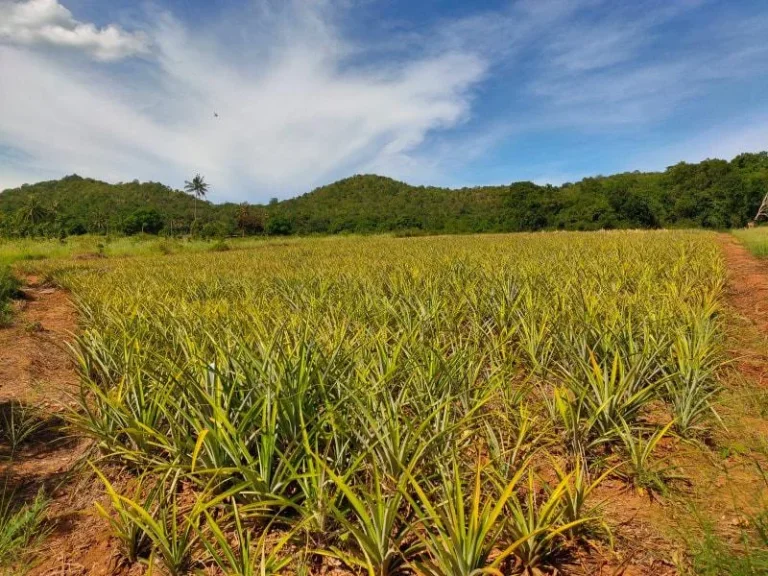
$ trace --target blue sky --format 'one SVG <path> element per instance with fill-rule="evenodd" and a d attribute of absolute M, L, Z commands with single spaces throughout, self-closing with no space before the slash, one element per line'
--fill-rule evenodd
<path fill-rule="evenodd" d="M 261 202 L 275 196 L 284 199 L 350 174 L 376 172 L 415 183 L 454 186 L 529 181 L 559 183 L 591 175 L 633 170 L 660 170 L 673 163 L 768 149 L 768 1 L 705 0 L 473 0 L 153 0 L 0 0 L 0 189 L 75 172 L 109 181 L 155 180 L 177 187 L 198 171 L 212 183 L 212 200 Z"/>

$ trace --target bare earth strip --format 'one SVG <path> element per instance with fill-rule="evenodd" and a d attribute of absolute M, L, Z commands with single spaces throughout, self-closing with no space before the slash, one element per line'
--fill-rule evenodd
<path fill-rule="evenodd" d="M 58 288 L 38 285 L 36 278 L 30 277 L 24 290 L 25 298 L 18 303 L 13 326 L 0 330 L 0 411 L 7 411 L 19 405 L 35 410 L 45 419 L 45 428 L 15 456 L 12 463 L 0 461 L 0 473 L 16 491 L 17 497 L 32 498 L 42 487 L 52 498 L 48 511 L 48 525 L 51 531 L 30 571 L 32 575 L 55 575 L 108 574 L 105 558 L 107 550 L 103 522 L 93 515 L 93 502 L 97 487 L 90 478 L 86 480 L 72 468 L 82 460 L 86 444 L 68 436 L 61 417 L 77 388 L 77 376 L 66 346 L 77 326 L 75 310 L 66 292 Z"/>
<path fill-rule="evenodd" d="M 744 246 L 731 235 L 723 234 L 720 239 L 728 271 L 727 295 L 729 304 L 739 316 L 743 326 L 763 339 L 768 338 L 768 262 L 761 260 L 750 254 Z M 741 358 L 738 369 L 760 386 L 765 386 L 768 382 L 768 358 L 765 354 L 765 347 L 761 345 L 756 346 L 752 344 L 745 350 L 732 351 Z M 744 338 L 737 337 L 736 341 L 743 342 Z"/>

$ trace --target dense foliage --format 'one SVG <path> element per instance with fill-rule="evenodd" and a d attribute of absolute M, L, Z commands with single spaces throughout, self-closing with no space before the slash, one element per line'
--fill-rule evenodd
<path fill-rule="evenodd" d="M 264 234 L 274 235 L 393 232 L 410 233 L 452 233 L 530 231 L 547 229 L 586 230 L 623 228 L 690 227 L 721 228 L 742 227 L 754 216 L 762 198 L 768 191 L 768 153 L 742 154 L 731 161 L 707 160 L 697 164 L 680 163 L 661 173 L 630 173 L 590 178 L 560 186 L 540 186 L 529 182 L 454 190 L 432 187 L 416 187 L 381 176 L 357 175 L 317 189 L 300 197 L 263 206 L 226 204 L 217 205 L 157 183 L 127 183 L 114 185 L 75 176 L 9 190 L 0 194 L 0 234 L 26 236 L 59 236 L 86 233 L 161 233 L 169 235 L 192 234 L 210 237 L 214 236 Z"/>

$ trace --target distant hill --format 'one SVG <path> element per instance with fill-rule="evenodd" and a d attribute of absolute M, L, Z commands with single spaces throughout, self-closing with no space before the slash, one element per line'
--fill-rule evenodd
<path fill-rule="evenodd" d="M 322 233 L 396 231 L 402 230 L 451 233 L 474 232 L 500 232 L 551 229 L 587 230 L 610 228 L 695 227 L 724 228 L 744 226 L 755 214 L 762 198 L 768 191 L 768 153 L 742 154 L 731 161 L 707 160 L 697 164 L 679 163 L 663 172 L 643 173 L 637 172 L 590 178 L 560 186 L 540 186 L 526 181 L 503 186 L 465 188 L 456 190 L 432 187 L 413 186 L 380 176 L 354 176 L 317 189 L 309 193 L 270 207 L 270 215 L 290 224 L 292 231 L 300 233 Z"/>
<path fill-rule="evenodd" d="M 0 231 L 9 234 L 137 233 L 188 233 L 196 222 L 194 231 L 209 235 L 248 233 L 289 234 L 318 234 L 390 232 L 433 233 L 500 232 L 551 229 L 585 230 L 609 228 L 688 227 L 726 228 L 743 226 L 754 215 L 763 196 L 768 192 L 768 152 L 739 155 L 731 161 L 707 160 L 697 164 L 680 163 L 658 173 L 628 173 L 590 178 L 560 186 L 540 186 L 527 181 L 500 186 L 453 189 L 415 186 L 377 175 L 357 175 L 316 189 L 301 196 L 266 206 L 216 205 L 202 201 L 158 183 L 123 183 L 114 185 L 74 175 L 55 181 L 27 185 L 0 193 Z"/>
<path fill-rule="evenodd" d="M 153 233 L 174 228 L 178 231 L 188 230 L 196 215 L 201 223 L 217 222 L 219 217 L 232 217 L 232 204 L 216 206 L 204 200 L 198 200 L 187 194 L 159 183 L 151 182 L 141 183 L 137 181 L 126 183 L 111 184 L 89 178 L 72 175 L 58 180 L 41 182 L 3 191 L 0 195 L 0 226 L 43 230 L 47 232 L 53 230 L 69 234 L 110 232 L 115 233 L 133 233 L 143 231 Z"/>

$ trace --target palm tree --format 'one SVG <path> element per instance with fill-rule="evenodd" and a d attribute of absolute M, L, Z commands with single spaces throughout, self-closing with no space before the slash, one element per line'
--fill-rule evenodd
<path fill-rule="evenodd" d="M 184 187 L 185 191 L 195 197 L 194 212 L 194 220 L 197 220 L 196 214 L 197 200 L 201 198 L 205 198 L 210 186 L 204 181 L 204 177 L 197 173 L 191 181 L 185 181 L 185 185 Z"/>
<path fill-rule="evenodd" d="M 19 208 L 16 214 L 18 224 L 26 226 L 36 226 L 44 221 L 49 217 L 50 213 L 37 198 L 36 196 L 31 196 L 21 208 Z"/>

